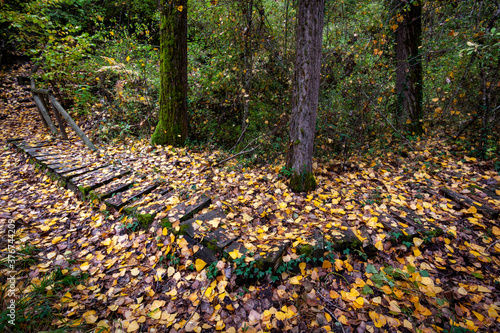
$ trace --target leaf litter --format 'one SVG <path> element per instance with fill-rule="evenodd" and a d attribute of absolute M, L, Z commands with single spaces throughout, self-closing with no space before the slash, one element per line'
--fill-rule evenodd
<path fill-rule="evenodd" d="M 229 332 L 292 331 L 403 331 L 441 332 L 454 327 L 483 332 L 500 330 L 499 270 L 500 236 L 498 217 L 490 218 L 479 209 L 485 206 L 500 209 L 500 177 L 489 163 L 454 154 L 453 148 L 431 140 L 417 141 L 407 159 L 387 152 L 383 157 L 353 157 L 347 165 L 317 160 L 314 168 L 319 186 L 316 191 L 304 195 L 291 192 L 280 172 L 281 164 L 242 169 L 235 161 L 214 169 L 206 167 L 225 156 L 221 151 L 194 151 L 170 147 L 151 147 L 147 140 L 128 140 L 101 147 L 96 155 L 88 151 L 73 133 L 68 141 L 56 141 L 53 150 L 56 154 L 68 154 L 84 163 L 102 161 L 133 170 L 153 181 L 161 181 L 178 192 L 167 200 L 171 209 L 183 198 L 206 195 L 213 199 L 209 209 L 223 208 L 227 215 L 200 230 L 201 236 L 220 227 L 241 237 L 226 259 L 220 257 L 213 265 L 193 256 L 197 249 L 162 225 L 160 220 L 170 217 L 175 226 L 175 212 L 159 212 L 147 228 L 126 229 L 129 218 L 118 210 L 110 211 L 98 199 L 82 200 L 39 169 L 11 146 L 4 144 L 0 157 L 1 168 L 0 227 L 4 236 L 9 218 L 16 220 L 16 244 L 18 252 L 28 244 L 39 249 L 37 262 L 18 273 L 17 286 L 22 295 L 58 267 L 65 274 L 87 277 L 77 285 L 61 292 L 57 308 L 61 317 L 53 322 L 56 327 L 66 322 L 112 332 L 161 331 L 181 332 L 222 331 Z M 2 72 L 1 139 L 23 138 L 34 143 L 52 139 L 42 128 L 35 109 L 16 102 L 30 95 L 15 82 L 16 72 Z M 283 243 L 282 263 L 258 280 L 241 278 L 258 257 L 279 249 Z M 332 251 L 326 244 L 349 231 L 360 245 Z M 443 195 L 443 187 L 472 199 L 472 203 L 458 203 Z M 306 244 L 321 245 L 323 251 L 316 262 L 312 254 L 300 256 Z M 6 253 L 6 237 L 2 237 L 2 254 Z"/>

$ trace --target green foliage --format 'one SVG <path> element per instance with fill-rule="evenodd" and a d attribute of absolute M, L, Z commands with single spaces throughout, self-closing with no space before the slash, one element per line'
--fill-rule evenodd
<path fill-rule="evenodd" d="M 36 332 L 52 330 L 55 328 L 52 322 L 62 317 L 62 313 L 58 312 L 65 306 L 60 300 L 64 293 L 87 279 L 88 275 L 69 275 L 59 268 L 50 274 L 43 277 L 39 283 L 33 283 L 28 287 L 29 292 L 22 294 L 22 297 L 15 302 L 15 326 L 8 323 L 11 318 L 7 315 L 11 312 L 8 308 L 0 312 L 0 331 L 23 332 Z M 70 330 L 83 329 L 81 325 L 70 322 L 65 322 L 55 330 L 61 332 Z"/>
<path fill-rule="evenodd" d="M 219 273 L 219 271 L 217 267 L 217 262 L 212 262 L 206 269 L 207 280 L 213 280 Z"/>

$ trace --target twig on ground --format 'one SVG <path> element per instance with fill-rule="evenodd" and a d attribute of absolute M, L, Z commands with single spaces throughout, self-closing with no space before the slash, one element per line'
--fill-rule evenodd
<path fill-rule="evenodd" d="M 491 244 L 487 247 L 486 251 L 489 251 L 491 247 L 494 247 L 498 242 L 499 244 L 500 240 L 499 238 L 498 240 Z"/>
<path fill-rule="evenodd" d="M 216 278 L 214 278 L 208 282 L 201 290 L 202 294 L 198 304 L 196 308 L 193 312 L 189 318 L 180 329 L 179 332 L 180 333 L 184 333 L 185 331 L 185 327 L 192 319 L 195 313 L 197 313 L 198 310 L 204 298 L 206 289 L 212 282 Z"/>

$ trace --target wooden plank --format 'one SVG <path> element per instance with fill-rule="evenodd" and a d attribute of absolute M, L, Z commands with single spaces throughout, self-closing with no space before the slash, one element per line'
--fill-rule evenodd
<path fill-rule="evenodd" d="M 190 219 L 196 214 L 202 210 L 210 205 L 211 201 L 210 197 L 202 196 L 196 196 L 186 202 L 182 202 L 177 205 L 168 211 L 168 216 L 162 219 L 162 223 L 168 223 L 172 224 L 178 221 L 182 222 Z"/>
<path fill-rule="evenodd" d="M 37 111 L 41 119 L 43 125 L 48 129 L 49 129 L 48 123 L 46 121 L 44 116 L 38 108 L 37 107 Z M 35 81 L 34 78 L 31 78 L 30 83 L 31 81 L 31 89 L 36 89 L 35 85 Z M 36 93 L 32 93 L 33 97 L 35 94 Z M 29 88 L 28 90 L 30 90 Z"/>
<path fill-rule="evenodd" d="M 94 195 L 101 200 L 106 199 L 110 197 L 116 193 L 122 192 L 128 189 L 137 182 L 141 180 L 146 176 L 140 175 L 134 173 L 126 177 L 121 178 L 114 180 L 111 182 L 95 189 L 93 192 Z"/>
<path fill-rule="evenodd" d="M 193 252 L 193 257 L 196 259 L 200 259 L 202 260 L 209 265 L 214 262 L 218 262 L 218 257 L 216 253 L 212 250 L 199 243 L 196 240 L 186 235 L 185 236 L 181 236 L 187 241 L 188 245 L 188 249 L 189 247 Z M 197 251 L 195 253 L 194 250 L 195 245 L 199 247 Z"/>
<path fill-rule="evenodd" d="M 105 200 L 105 203 L 110 206 L 117 210 L 123 207 L 135 199 L 150 192 L 161 184 L 158 182 L 147 182 L 142 184 L 136 184 L 139 186 L 135 186 L 125 191 L 121 192 L 109 199 Z"/>
<path fill-rule="evenodd" d="M 70 166 L 62 168 L 56 169 L 54 170 L 58 175 L 69 174 L 83 169 L 92 166 L 92 163 L 87 163 L 85 164 L 77 164 Z"/>
<path fill-rule="evenodd" d="M 117 178 L 122 177 L 130 172 L 130 170 L 116 166 L 109 166 L 105 168 L 101 168 L 83 175 L 70 179 L 70 184 L 72 184 L 79 188 L 79 189 L 83 194 L 87 194 L 91 190 L 98 187 L 108 183 Z"/>
<path fill-rule="evenodd" d="M 84 133 L 77 125 L 69 115 L 59 103 L 51 94 L 49 97 L 51 103 L 64 118 L 72 128 L 88 147 L 93 150 L 96 151 L 97 149 Z"/>
<path fill-rule="evenodd" d="M 74 177 L 83 176 L 81 175 L 87 174 L 96 170 L 102 168 L 109 166 L 109 164 L 94 164 L 96 165 L 92 165 L 82 168 L 80 168 L 64 172 L 59 173 L 60 176 L 66 181 Z"/>
<path fill-rule="evenodd" d="M 133 214 L 138 220 L 142 225 L 148 225 L 152 222 L 159 212 L 164 211 L 170 201 L 167 200 L 175 195 L 173 192 L 165 193 L 165 189 L 157 188 L 151 192 L 151 193 L 136 201 L 131 203 L 123 208 L 126 214 Z"/>
<path fill-rule="evenodd" d="M 499 215 L 499 211 L 491 207 L 484 204 L 479 203 L 465 196 L 455 192 L 447 188 L 444 187 L 439 190 L 446 197 L 467 208 L 473 206 L 477 209 L 477 211 L 490 218 L 493 219 L 497 218 Z"/>
<path fill-rule="evenodd" d="M 57 108 L 54 107 L 54 105 L 52 105 L 52 110 L 58 123 L 61 134 L 63 140 L 68 140 L 68 137 L 66 132 L 65 125 L 61 118 L 61 115 Z"/>
<path fill-rule="evenodd" d="M 191 237 L 195 239 L 201 226 L 205 226 L 211 221 L 217 218 L 221 219 L 225 217 L 225 213 L 222 209 L 218 208 L 218 209 L 213 210 L 206 213 L 190 219 L 183 222 L 178 226 L 173 229 L 174 234 L 187 234 Z"/>
<path fill-rule="evenodd" d="M 33 94 L 33 99 L 34 99 L 38 109 L 42 115 L 51 132 L 55 135 L 59 135 L 57 129 L 53 123 L 52 122 L 46 110 L 40 97 L 35 94 Z"/>

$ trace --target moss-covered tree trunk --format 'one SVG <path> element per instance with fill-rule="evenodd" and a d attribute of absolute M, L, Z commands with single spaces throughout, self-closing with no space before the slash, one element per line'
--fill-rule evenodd
<path fill-rule="evenodd" d="M 395 32 L 396 73 L 397 117 L 400 128 L 407 131 L 411 134 L 421 135 L 424 131 L 422 121 L 423 114 L 422 103 L 422 64 L 420 51 L 422 30 L 422 4 L 420 0 L 415 1 L 401 0 L 395 0 L 391 2 L 395 10 L 393 20 L 397 28 Z"/>
<path fill-rule="evenodd" d="M 188 134 L 187 101 L 187 0 L 162 0 L 161 10 L 160 43 L 160 74 L 161 80 L 159 121 L 151 139 L 152 144 L 169 145 L 179 146 L 183 145 Z"/>
<path fill-rule="evenodd" d="M 312 162 L 320 81 L 321 59 L 325 0 L 299 0 L 299 5 L 297 17 L 296 46 L 296 56 L 294 74 L 294 89 L 292 103 L 292 110 L 290 126 L 290 141 L 287 159 L 287 168 L 291 170 L 290 188 L 294 191 L 298 192 L 316 189 L 316 181 L 313 174 Z"/>

